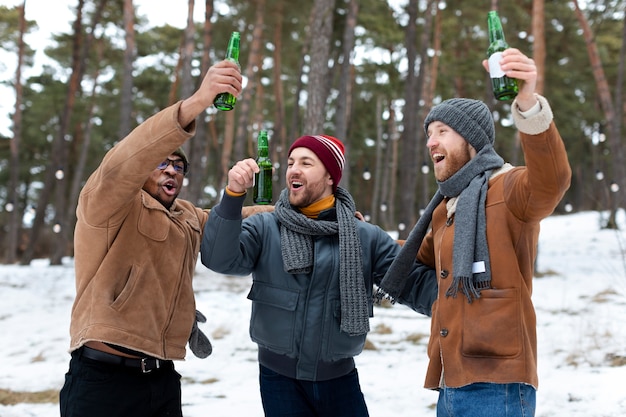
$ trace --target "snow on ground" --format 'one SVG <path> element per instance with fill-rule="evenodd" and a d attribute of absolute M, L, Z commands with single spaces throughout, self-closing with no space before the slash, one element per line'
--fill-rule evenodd
<path fill-rule="evenodd" d="M 533 299 L 537 312 L 539 377 L 540 385 L 537 397 L 537 417 L 616 417 L 626 415 L 626 392 L 622 385 L 626 378 L 626 327 L 622 323 L 626 308 L 626 232 L 600 229 L 600 213 L 586 212 L 563 216 L 553 216 L 543 221 Z M 29 266 L 0 266 L 0 289 L 2 296 L 0 307 L 0 357 L 4 358 L 0 381 L 0 389 L 30 392 L 61 389 L 68 364 L 69 316 L 74 295 L 73 260 L 68 258 L 63 266 L 49 266 L 46 260 L 36 260 Z M 201 360 L 189 353 L 186 361 L 177 363 L 177 370 L 183 375 L 183 412 L 186 417 L 227 416 L 263 417 L 258 385 L 258 366 L 256 360 L 256 346 L 248 337 L 250 302 L 246 298 L 251 278 L 219 275 L 207 270 L 199 263 L 195 283 L 198 307 L 209 319 L 201 327 L 211 338 L 215 350 L 209 358 Z M 426 352 L 430 320 L 400 305 L 389 308 L 377 307 L 371 323 L 372 331 L 368 337 L 369 348 L 356 358 L 363 390 L 372 416 L 384 417 L 435 416 L 436 393 L 422 388 L 427 361 Z M 4 405 L 0 402 L 0 417 L 50 417 L 59 415 L 57 403 Z"/>

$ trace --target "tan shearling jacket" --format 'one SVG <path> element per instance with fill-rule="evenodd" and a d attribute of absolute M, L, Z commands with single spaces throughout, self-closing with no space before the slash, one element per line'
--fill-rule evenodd
<path fill-rule="evenodd" d="M 163 359 L 183 359 L 195 316 L 195 306 L 192 279 L 200 246 L 202 231 L 209 214 L 184 200 L 176 199 L 169 211 L 141 188 L 157 165 L 194 134 L 195 124 L 186 130 L 177 123 L 180 102 L 150 117 L 109 151 L 98 168 L 90 177 L 80 193 L 74 242 L 75 247 L 76 297 L 72 310 L 70 330 L 71 340 L 70 351 L 77 349 L 88 341 L 104 341 L 139 351 Z"/>
<path fill-rule="evenodd" d="M 514 111 L 517 126 L 520 131 L 526 166 L 503 170 L 490 178 L 486 203 L 487 241 L 489 250 L 492 275 L 492 288 L 481 291 L 481 296 L 470 304 L 462 292 L 455 298 L 445 296 L 453 278 L 453 242 L 455 227 L 454 214 L 449 217 L 445 199 L 435 210 L 432 219 L 432 229 L 425 238 L 418 253 L 418 260 L 436 269 L 439 287 L 438 299 L 434 304 L 428 353 L 430 358 L 425 383 L 425 388 L 436 389 L 442 386 L 459 387 L 479 382 L 506 383 L 526 383 L 538 388 L 537 362 L 536 317 L 531 299 L 532 289 L 533 265 L 536 258 L 540 221 L 551 214 L 569 187 L 571 172 L 563 142 L 553 121 L 549 105 L 543 97 L 538 97 L 542 108 L 539 114 L 525 119 Z"/>

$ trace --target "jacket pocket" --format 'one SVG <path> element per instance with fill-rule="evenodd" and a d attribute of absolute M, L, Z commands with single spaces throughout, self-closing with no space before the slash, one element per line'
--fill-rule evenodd
<path fill-rule="evenodd" d="M 140 234 L 154 241 L 161 242 L 166 240 L 171 226 L 171 221 L 165 212 L 161 210 L 145 208 L 140 211 L 137 228 Z"/>
<path fill-rule="evenodd" d="M 518 289 L 506 289 L 500 290 L 490 289 L 482 291 L 479 299 L 474 300 L 472 304 L 464 303 L 462 351 L 464 356 L 473 357 L 489 357 L 512 358 L 518 356 L 522 349 L 521 309 Z"/>
<path fill-rule="evenodd" d="M 117 311 L 121 311 L 125 305 L 128 300 L 131 299 L 132 295 L 135 291 L 139 278 L 140 268 L 133 266 L 130 271 L 128 277 L 124 286 L 120 293 L 116 296 L 110 307 Z"/>
<path fill-rule="evenodd" d="M 296 310 L 300 291 L 276 287 L 262 282 L 254 281 L 247 298 L 253 302 L 250 326 L 250 335 L 253 341 L 262 346 L 280 353 L 291 353 L 293 349 L 294 331 L 296 316 Z"/>
<path fill-rule="evenodd" d="M 332 302 L 333 320 L 329 321 L 330 325 L 330 335 L 328 345 L 327 360 L 334 361 L 359 355 L 362 351 L 366 340 L 366 335 L 357 335 L 353 336 L 341 331 L 341 303 L 338 299 L 337 301 Z"/>

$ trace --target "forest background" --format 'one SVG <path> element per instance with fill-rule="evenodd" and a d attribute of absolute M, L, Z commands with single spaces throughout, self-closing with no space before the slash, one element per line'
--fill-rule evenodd
<path fill-rule="evenodd" d="M 492 110 L 496 123 L 496 151 L 516 166 L 524 163 L 508 102 L 495 102 L 487 72 L 481 66 L 488 44 L 486 16 L 489 10 L 499 10 L 508 43 L 535 58 L 539 71 L 538 91 L 549 99 L 573 169 L 572 185 L 556 213 L 596 210 L 606 212 L 602 227 L 616 228 L 615 214 L 624 204 L 625 176 L 623 125 L 624 111 L 623 88 L 626 29 L 625 0 L 574 1 L 550 0 L 473 1 L 389 0 L 205 0 L 205 20 L 193 20 L 194 0 L 169 2 L 167 7 L 187 7 L 187 27 L 151 26 L 144 16 L 137 14 L 132 0 L 75 0 L 74 19 L 70 32 L 57 34 L 44 52 L 55 65 L 45 65 L 38 74 L 23 76 L 33 64 L 34 46 L 25 43 L 25 35 L 37 30 L 36 23 L 25 19 L 29 0 L 15 7 L 0 6 L 0 46 L 18 62 L 13 79 L 4 82 L 15 90 L 15 105 L 11 115 L 11 136 L 0 135 L 0 262 L 28 264 L 35 258 L 49 258 L 52 265 L 59 265 L 63 256 L 72 256 L 76 201 L 82 185 L 110 148 L 149 116 L 192 93 L 210 65 L 224 58 L 229 36 L 234 30 L 242 33 L 240 64 L 247 83 L 234 111 L 223 113 L 211 108 L 197 119 L 197 135 L 186 144 L 192 167 L 181 196 L 207 209 L 218 202 L 230 166 L 237 160 L 256 155 L 256 136 L 261 129 L 269 130 L 271 157 L 275 165 L 274 188 L 275 199 L 284 185 L 285 153 L 292 141 L 303 134 L 331 133 L 345 142 L 348 163 L 341 184 L 353 194 L 359 210 L 372 222 L 404 238 L 436 189 L 425 144 L 423 120 L 432 106 L 450 97 L 468 97 L 484 100 Z"/>

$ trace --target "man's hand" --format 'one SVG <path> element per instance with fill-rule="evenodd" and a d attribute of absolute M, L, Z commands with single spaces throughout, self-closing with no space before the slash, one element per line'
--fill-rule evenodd
<path fill-rule="evenodd" d="M 255 160 L 250 158 L 238 162 L 228 171 L 228 184 L 227 186 L 230 191 L 234 193 L 244 193 L 246 190 L 254 185 L 254 174 L 259 172 L 259 168 Z"/>
<path fill-rule="evenodd" d="M 535 92 L 537 77 L 537 69 L 534 60 L 528 57 L 516 48 L 509 48 L 502 52 L 502 57 L 500 64 L 502 69 L 508 77 L 519 80 L 519 91 L 516 100 L 518 106 L 521 111 L 526 111 L 533 107 L 538 102 L 534 94 Z M 483 60 L 482 65 L 489 72 L 488 60 Z"/>
<path fill-rule="evenodd" d="M 229 60 L 223 60 L 210 67 L 197 91 L 191 96 L 183 101 L 179 111 L 179 122 L 181 126 L 186 127 L 200 114 L 212 105 L 214 100 L 217 95 L 223 92 L 230 93 L 236 97 L 239 96 L 242 90 L 242 77 L 240 69 L 236 63 Z"/>

